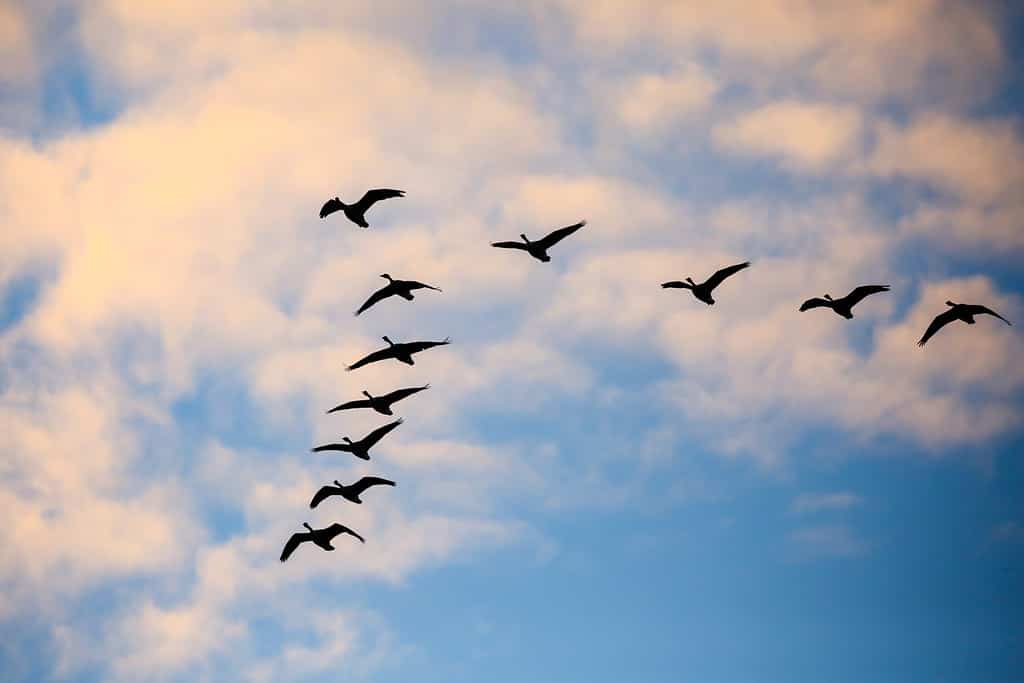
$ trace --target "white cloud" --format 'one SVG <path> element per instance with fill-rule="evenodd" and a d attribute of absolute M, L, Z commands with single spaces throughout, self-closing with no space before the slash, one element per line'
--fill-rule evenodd
<path fill-rule="evenodd" d="M 855 557 L 867 553 L 870 549 L 870 544 L 858 536 L 850 527 L 842 525 L 821 525 L 797 529 L 790 533 L 789 539 L 799 556 L 806 559 L 824 558 Z"/>

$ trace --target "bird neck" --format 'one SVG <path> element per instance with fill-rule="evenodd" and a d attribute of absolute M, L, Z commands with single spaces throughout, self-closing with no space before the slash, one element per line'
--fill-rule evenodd
<path fill-rule="evenodd" d="M 521 234 L 520 236 L 522 240 L 523 240 L 525 244 L 529 245 L 531 242 L 528 237 L 524 234 Z"/>
<path fill-rule="evenodd" d="M 311 526 L 306 522 L 304 522 L 303 525 L 305 528 L 311 532 L 313 532 L 313 530 Z"/>
<path fill-rule="evenodd" d="M 824 299 L 831 302 L 832 301 L 833 301 L 832 297 L 828 294 L 824 294 Z"/>
<path fill-rule="evenodd" d="M 337 487 L 342 488 L 344 488 L 343 487 L 338 480 L 333 480 L 333 482 Z"/>
<path fill-rule="evenodd" d="M 365 390 L 362 392 L 368 399 L 373 400 L 374 397 L 367 391 Z"/>
<path fill-rule="evenodd" d="M 348 437 L 347 436 L 342 439 L 345 443 L 351 444 L 352 442 L 352 440 Z"/>
<path fill-rule="evenodd" d="M 386 336 L 385 336 L 381 338 L 390 346 L 394 346 L 394 343 Z"/>

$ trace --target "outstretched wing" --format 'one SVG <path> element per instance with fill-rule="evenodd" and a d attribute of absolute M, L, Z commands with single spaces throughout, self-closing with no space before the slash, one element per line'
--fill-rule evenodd
<path fill-rule="evenodd" d="M 922 337 L 917 343 L 918 346 L 924 346 L 926 342 L 944 326 L 952 321 L 957 319 L 957 314 L 952 308 L 935 317 L 927 329 Z"/>
<path fill-rule="evenodd" d="M 394 357 L 394 347 L 388 347 L 371 353 L 345 368 L 348 372 L 371 363 Z"/>
<path fill-rule="evenodd" d="M 360 494 L 370 487 L 378 485 L 395 486 L 397 485 L 394 481 L 383 478 L 372 476 L 364 476 L 358 481 L 350 486 L 358 496 Z"/>
<path fill-rule="evenodd" d="M 389 402 L 393 403 L 401 400 L 419 392 L 427 389 L 431 386 L 429 384 L 419 387 L 404 388 L 393 391 L 388 394 L 383 398 Z"/>
<path fill-rule="evenodd" d="M 800 306 L 799 310 L 803 312 L 816 307 L 828 307 L 832 303 L 822 298 L 815 297 L 807 300 Z"/>
<path fill-rule="evenodd" d="M 582 221 L 576 224 L 558 229 L 553 231 L 536 242 L 545 250 L 550 248 L 563 239 L 577 231 L 586 225 L 586 221 Z"/>
<path fill-rule="evenodd" d="M 335 197 L 336 198 L 329 199 L 322 207 L 319 214 L 320 218 L 323 219 L 328 215 L 342 209 L 343 205 L 339 198 Z"/>
<path fill-rule="evenodd" d="M 412 290 L 425 288 L 440 292 L 442 289 L 438 287 L 432 286 L 421 282 L 409 280 L 410 281 L 400 281 L 407 286 L 408 289 Z"/>
<path fill-rule="evenodd" d="M 390 198 L 403 197 L 406 193 L 402 190 L 388 189 L 372 189 L 367 191 L 359 201 L 354 204 L 360 212 L 364 212 L 369 209 L 372 205 L 378 201 Z"/>
<path fill-rule="evenodd" d="M 527 246 L 524 242 L 506 241 L 500 242 L 492 242 L 491 245 L 492 247 L 503 248 L 518 249 L 523 250 L 527 250 Z"/>
<path fill-rule="evenodd" d="M 330 532 L 330 538 L 333 538 L 339 534 L 346 533 L 353 536 L 365 544 L 365 539 L 359 534 L 347 527 L 338 523 L 333 523 L 324 530 Z"/>
<path fill-rule="evenodd" d="M 661 284 L 661 288 L 679 288 L 692 289 L 692 286 L 688 283 L 680 281 L 669 281 Z"/>
<path fill-rule="evenodd" d="M 726 278 L 750 266 L 750 262 L 744 262 L 742 263 L 726 267 L 719 270 L 710 277 L 705 284 L 709 289 L 713 289 L 720 285 Z"/>
<path fill-rule="evenodd" d="M 867 296 L 878 293 L 891 290 L 889 285 L 867 285 L 857 287 L 848 294 L 845 298 L 850 307 L 854 306 Z"/>
<path fill-rule="evenodd" d="M 368 449 L 377 443 L 380 439 L 399 425 L 403 423 L 403 419 L 399 419 L 375 429 L 362 440 L 361 444 L 364 448 Z"/>
<path fill-rule="evenodd" d="M 389 284 L 373 293 L 354 314 L 357 316 L 378 302 L 393 295 L 394 293 L 392 284 Z"/>
<path fill-rule="evenodd" d="M 1008 325 L 1012 325 L 1009 321 L 994 311 L 982 305 L 969 305 L 968 308 L 970 315 L 976 315 L 985 314 L 993 316 L 1000 319 Z"/>
<path fill-rule="evenodd" d="M 330 443 L 312 448 L 311 452 L 339 451 L 353 453 L 353 447 L 346 443 Z"/>
<path fill-rule="evenodd" d="M 439 341 L 417 341 L 404 344 L 405 349 L 410 353 L 415 353 L 439 346 L 450 344 L 450 338 L 446 338 L 445 340 Z"/>
<path fill-rule="evenodd" d="M 328 414 L 343 410 L 363 408 L 368 408 L 372 407 L 372 403 L 367 399 L 360 399 L 347 402 L 334 407 L 326 412 Z"/>
<path fill-rule="evenodd" d="M 297 547 L 307 540 L 309 540 L 310 535 L 308 532 L 294 533 L 289 539 L 283 549 L 280 559 L 281 562 L 285 562 L 291 555 Z"/>
<path fill-rule="evenodd" d="M 310 508 L 316 508 L 319 504 L 321 502 L 327 498 L 338 493 L 338 488 L 333 486 L 324 486 L 319 489 L 310 502 Z"/>

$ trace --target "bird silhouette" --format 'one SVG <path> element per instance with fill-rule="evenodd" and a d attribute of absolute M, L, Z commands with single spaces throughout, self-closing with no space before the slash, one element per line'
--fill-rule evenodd
<path fill-rule="evenodd" d="M 971 325 L 975 324 L 974 316 L 985 314 L 998 318 L 1007 324 L 1012 325 L 1009 321 L 994 311 L 982 305 L 962 304 L 947 301 L 946 305 L 951 308 L 935 317 L 917 344 L 923 347 L 927 341 L 943 327 L 949 323 L 958 320 Z"/>
<path fill-rule="evenodd" d="M 830 308 L 839 315 L 847 319 L 853 319 L 852 307 L 868 296 L 877 293 L 889 291 L 891 286 L 885 285 L 866 285 L 857 287 L 844 297 L 834 300 L 829 294 L 825 294 L 823 298 L 813 298 L 806 300 L 798 309 L 803 312 L 813 308 L 822 307 Z"/>
<path fill-rule="evenodd" d="M 342 211 L 347 218 L 354 223 L 364 228 L 370 227 L 365 218 L 365 212 L 371 208 L 378 201 L 390 198 L 406 196 L 404 191 L 392 189 L 371 189 L 366 192 L 363 197 L 353 204 L 346 204 L 337 197 L 328 200 L 321 209 L 319 214 L 322 219 L 335 212 Z"/>
<path fill-rule="evenodd" d="M 393 414 L 391 407 L 396 402 L 429 388 L 429 384 L 423 386 L 398 389 L 382 396 L 374 397 L 367 391 L 361 392 L 368 398 L 350 401 L 339 405 L 327 411 L 328 414 L 349 409 L 370 408 L 382 414 L 389 416 Z"/>
<path fill-rule="evenodd" d="M 586 225 L 586 221 L 582 221 L 576 224 L 555 230 L 537 241 L 530 241 L 525 234 L 519 234 L 523 242 L 507 241 L 490 243 L 492 247 L 518 249 L 525 251 L 540 262 L 549 262 L 552 258 L 546 253 L 548 249 Z"/>
<path fill-rule="evenodd" d="M 395 482 L 387 479 L 371 476 L 367 476 L 348 486 L 341 484 L 336 478 L 333 482 L 335 486 L 325 485 L 319 489 L 310 502 L 310 509 L 316 508 L 320 502 L 331 496 L 340 496 L 346 500 L 358 504 L 363 503 L 359 496 L 372 486 L 379 485 L 396 486 Z"/>
<path fill-rule="evenodd" d="M 343 443 L 331 443 L 312 448 L 311 452 L 338 451 L 347 452 L 365 460 L 370 460 L 369 450 L 387 434 L 403 422 L 402 418 L 373 430 L 365 438 L 353 442 L 348 436 L 342 438 Z"/>
<path fill-rule="evenodd" d="M 750 266 L 750 262 L 745 262 L 720 269 L 703 283 L 697 285 L 689 276 L 683 281 L 671 281 L 660 284 L 662 288 L 679 288 L 690 289 L 697 299 L 712 306 L 715 302 L 710 293 L 728 277 Z"/>
<path fill-rule="evenodd" d="M 412 291 L 419 289 L 429 289 L 441 292 L 441 289 L 421 282 L 410 280 L 399 280 L 393 279 L 390 275 L 385 273 L 379 276 L 388 280 L 388 284 L 375 292 L 369 297 L 355 313 L 356 317 L 368 309 L 381 300 L 394 296 L 399 296 L 411 302 L 414 298 Z"/>
<path fill-rule="evenodd" d="M 440 341 L 419 341 L 403 343 L 394 343 L 385 335 L 382 339 L 387 343 L 388 347 L 373 352 L 345 368 L 350 371 L 371 363 L 387 359 L 395 359 L 408 365 L 415 365 L 411 355 L 437 346 L 450 344 L 450 338 Z"/>
<path fill-rule="evenodd" d="M 327 551 L 336 550 L 330 541 L 343 532 L 352 535 L 361 542 L 365 543 L 365 539 L 354 531 L 338 523 L 334 523 L 325 528 L 314 529 L 304 521 L 303 526 L 309 531 L 294 533 L 286 543 L 280 557 L 280 562 L 285 562 L 302 543 L 309 541 Z"/>

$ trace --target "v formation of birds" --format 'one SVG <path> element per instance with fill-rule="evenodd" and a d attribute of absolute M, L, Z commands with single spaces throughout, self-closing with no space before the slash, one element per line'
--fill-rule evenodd
<path fill-rule="evenodd" d="M 378 201 L 405 196 L 405 191 L 390 189 L 370 189 L 356 202 L 347 205 L 337 197 L 328 200 L 319 211 L 321 219 L 340 211 L 357 226 L 369 228 L 365 213 Z M 384 360 L 392 359 L 413 366 L 413 355 L 432 348 L 449 344 L 451 340 L 431 341 L 394 342 L 387 336 L 382 336 L 387 346 L 370 353 L 345 368 L 350 371 Z M 551 261 L 548 250 L 586 225 L 585 220 L 556 230 L 534 241 L 520 233 L 520 241 L 491 242 L 493 248 L 521 250 L 544 264 Z M 806 300 L 798 309 L 802 312 L 815 308 L 829 308 L 838 315 L 848 320 L 853 318 L 852 308 L 870 295 L 891 291 L 889 285 L 860 285 L 844 297 L 834 298 L 828 294 Z M 317 530 L 304 522 L 305 532 L 297 532 L 289 538 L 279 559 L 284 563 L 301 544 L 308 541 L 326 551 L 333 551 L 332 539 L 345 533 L 365 543 L 365 539 L 357 532 L 337 522 Z M 375 476 L 366 476 L 351 484 L 342 484 L 336 478 L 331 485 L 322 486 L 314 495 L 310 503 L 311 510 L 328 498 L 338 497 L 355 504 L 362 504 L 361 495 L 374 486 L 397 486 L 395 481 Z M 947 309 L 935 317 L 917 343 L 921 347 L 944 326 L 957 320 L 973 325 L 977 315 L 990 315 L 1010 325 L 1007 319 L 983 305 L 947 302 Z M 661 283 L 664 289 L 688 289 L 695 298 L 709 306 L 716 303 L 711 293 L 728 278 L 751 266 L 750 261 L 720 268 L 700 284 L 689 278 Z M 370 460 L 370 449 L 404 421 L 400 418 L 379 427 L 357 441 L 345 435 L 340 442 L 321 445 L 312 449 L 313 453 L 344 452 L 364 460 Z M 331 408 L 327 413 L 367 408 L 386 416 L 392 416 L 394 404 L 429 388 L 429 384 L 417 387 L 400 388 L 377 397 L 364 390 L 365 399 L 355 399 Z M 387 273 L 380 275 L 388 283 L 371 294 L 355 312 L 357 317 L 384 299 L 396 296 L 411 302 L 414 298 L 413 291 L 424 289 L 441 292 L 441 288 L 413 280 L 396 279 Z"/>

